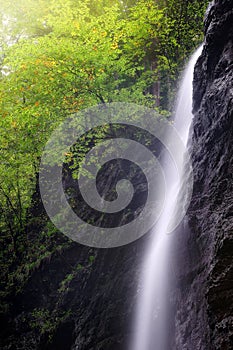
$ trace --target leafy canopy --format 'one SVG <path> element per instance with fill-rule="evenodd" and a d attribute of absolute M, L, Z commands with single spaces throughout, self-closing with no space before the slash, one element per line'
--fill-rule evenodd
<path fill-rule="evenodd" d="M 170 109 L 176 80 L 184 62 L 189 54 L 202 41 L 202 19 L 207 1 L 162 0 L 158 1 L 142 0 L 105 1 L 101 0 L 48 0 L 0 0 L 0 63 L 1 67 L 0 82 L 0 136 L 1 152 L 0 175 L 0 227 L 2 234 L 1 239 L 8 247 L 8 251 L 18 255 L 22 249 L 22 234 L 25 230 L 28 209 L 31 204 L 32 194 L 35 190 L 39 160 L 46 141 L 54 128 L 67 116 L 82 109 L 96 104 L 115 101 L 132 102 L 161 109 Z"/>

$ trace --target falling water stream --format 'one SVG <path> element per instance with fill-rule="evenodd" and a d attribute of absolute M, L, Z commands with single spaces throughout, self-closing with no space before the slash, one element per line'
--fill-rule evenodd
<path fill-rule="evenodd" d="M 177 208 L 177 201 L 178 195 L 182 182 L 177 176 L 175 169 L 171 168 L 164 170 L 168 174 L 168 188 L 163 212 L 153 232 L 153 236 L 146 249 L 141 275 L 141 281 L 139 287 L 139 292 L 136 311 L 133 328 L 133 338 L 130 346 L 130 350 L 169 350 L 168 339 L 169 335 L 167 322 L 169 313 L 169 295 L 168 297 L 169 281 L 168 277 L 169 271 L 169 253 L 174 236 L 167 234 L 169 224 Z M 185 71 L 178 95 L 174 121 L 174 125 L 185 146 L 187 144 L 189 132 L 192 119 L 192 86 L 194 67 L 197 60 L 202 50 L 202 45 L 193 55 L 190 60 Z M 163 159 L 162 163 L 166 168 L 166 159 Z"/>

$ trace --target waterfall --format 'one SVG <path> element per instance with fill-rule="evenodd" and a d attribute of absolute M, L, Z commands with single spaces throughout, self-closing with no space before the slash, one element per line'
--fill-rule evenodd
<path fill-rule="evenodd" d="M 162 161 L 165 173 L 168 174 L 168 186 L 164 209 L 162 214 L 155 228 L 152 236 L 146 249 L 140 280 L 136 312 L 133 327 L 133 338 L 130 346 L 130 350 L 168 350 L 169 347 L 168 342 L 169 333 L 167 324 L 169 313 L 169 298 L 168 294 L 169 284 L 168 276 L 169 270 L 169 253 L 174 237 L 167 234 L 169 224 L 175 214 L 175 207 L 177 204 L 177 200 L 182 181 L 178 179 L 174 169 L 172 169 L 166 162 L 165 158 Z M 188 136 L 192 118 L 192 86 L 194 67 L 197 60 L 202 50 L 202 45 L 193 55 L 190 60 L 185 71 L 181 85 L 179 90 L 175 112 L 174 125 L 184 144 L 187 145 Z"/>

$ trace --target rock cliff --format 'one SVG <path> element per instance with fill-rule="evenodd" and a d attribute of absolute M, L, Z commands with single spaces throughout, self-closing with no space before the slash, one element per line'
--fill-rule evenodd
<path fill-rule="evenodd" d="M 190 207 L 182 227 L 176 235 L 176 268 L 174 264 L 174 278 L 176 287 L 172 294 L 172 300 L 176 305 L 174 350 L 232 350 L 233 338 L 233 265 L 232 259 L 233 239 L 233 78 L 233 0 L 216 0 L 211 4 L 205 22 L 205 42 L 203 52 L 196 65 L 194 81 L 194 110 L 193 131 L 190 149 L 193 162 L 194 178 L 194 190 Z M 134 310 L 139 268 L 141 264 L 143 246 L 146 241 L 145 237 L 127 246 L 106 250 L 83 247 L 75 243 L 68 243 L 60 238 L 52 243 L 56 244 L 62 240 L 63 248 L 42 261 L 34 271 L 21 291 L 9 299 L 9 312 L 0 318 L 4 325 L 0 330 L 2 341 L 1 348 L 5 350 L 29 349 L 66 350 L 125 350 L 130 336 L 130 325 Z"/>
<path fill-rule="evenodd" d="M 193 162 L 194 178 L 194 191 L 187 217 L 186 228 L 177 235 L 177 241 L 179 256 L 177 267 L 180 285 L 177 291 L 177 300 L 178 310 L 176 318 L 176 348 L 184 350 L 197 349 L 223 349 L 232 349 L 233 339 L 233 262 L 232 258 L 233 238 L 233 124 L 233 4 L 231 0 L 217 0 L 211 3 L 205 21 L 205 39 L 203 52 L 196 65 L 194 77 L 193 132 L 190 150 Z"/>

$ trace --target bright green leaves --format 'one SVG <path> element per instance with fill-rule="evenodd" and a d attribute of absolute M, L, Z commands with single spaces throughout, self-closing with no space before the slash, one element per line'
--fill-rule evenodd
<path fill-rule="evenodd" d="M 53 129 L 67 116 L 80 110 L 98 103 L 118 101 L 136 103 L 153 107 L 168 108 L 174 88 L 174 83 L 185 59 L 192 50 L 201 40 L 203 14 L 206 1 L 196 1 L 189 2 L 182 0 L 153 1 L 149 0 L 99 1 L 77 0 L 19 0 L 7 1 L 0 0 L 1 31 L 1 66 L 5 68 L 0 81 L 0 137 L 2 161 L 0 165 L 0 182 L 4 183 L 0 198 L 0 207 L 6 209 L 7 215 L 3 216 L 1 227 L 3 231 L 11 230 L 13 235 L 17 233 L 17 222 L 26 222 L 26 213 L 35 184 L 39 161 L 43 148 Z"/>

